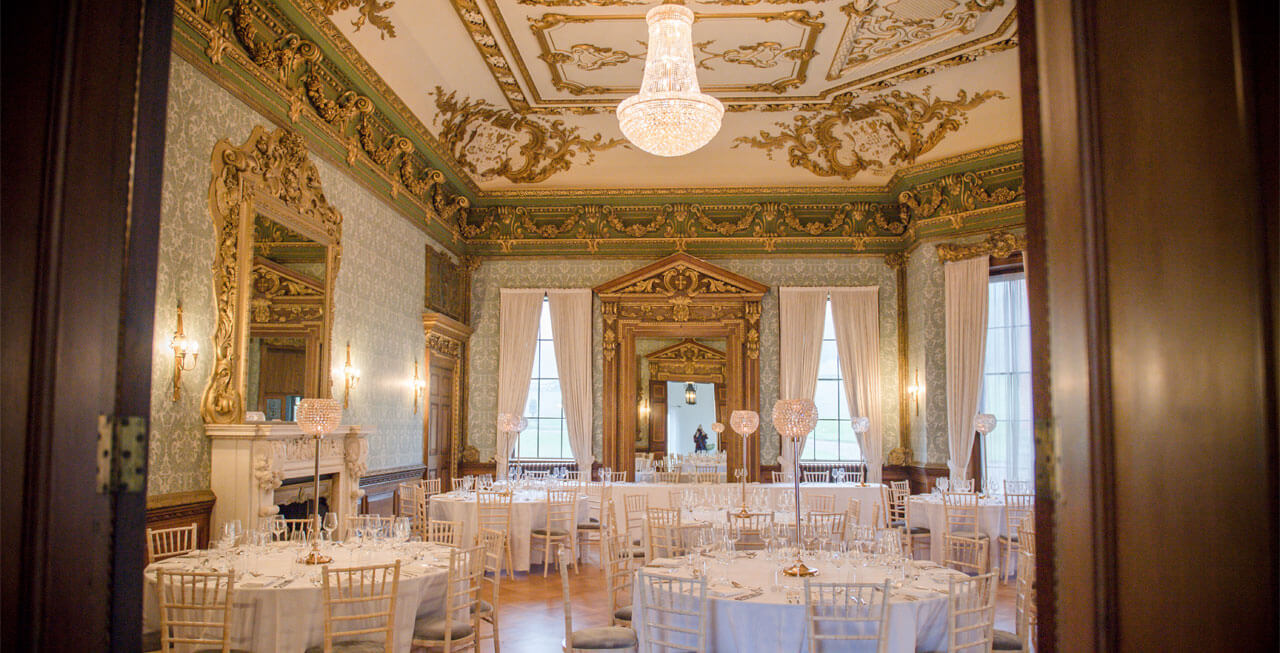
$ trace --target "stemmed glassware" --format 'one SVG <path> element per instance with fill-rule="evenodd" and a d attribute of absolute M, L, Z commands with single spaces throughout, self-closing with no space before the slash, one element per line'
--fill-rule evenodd
<path fill-rule="evenodd" d="M 338 525 L 337 513 L 333 511 L 329 511 L 324 516 L 321 526 L 327 540 L 333 541 L 333 534 L 336 530 Z"/>
<path fill-rule="evenodd" d="M 276 515 L 271 519 L 270 526 L 270 533 L 271 531 L 273 541 L 284 541 L 287 528 L 287 524 L 282 515 Z"/>

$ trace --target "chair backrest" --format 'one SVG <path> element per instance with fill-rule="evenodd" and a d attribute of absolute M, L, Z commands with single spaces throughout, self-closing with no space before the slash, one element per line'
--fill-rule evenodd
<path fill-rule="evenodd" d="M 975 538 L 979 535 L 979 511 L 978 498 L 976 494 L 964 492 L 943 492 L 944 503 L 945 527 L 944 532 L 951 535 L 958 535 Z"/>
<path fill-rule="evenodd" d="M 1034 518 L 1034 494 L 1014 494 L 1006 493 L 1004 499 L 1004 534 L 1011 538 L 1015 536 L 1019 527 L 1025 519 Z"/>
<path fill-rule="evenodd" d="M 705 577 L 697 579 L 675 578 L 648 574 L 642 568 L 638 577 L 643 598 L 643 625 L 648 650 L 656 652 L 679 651 L 692 651 L 699 653 L 707 652 L 707 590 Z"/>
<path fill-rule="evenodd" d="M 346 568 L 322 567 L 322 583 L 324 634 L 324 651 L 331 651 L 336 638 L 382 633 L 385 653 L 394 651 L 394 614 L 400 574 L 400 560 L 388 564 Z"/>
<path fill-rule="evenodd" d="M 739 534 L 739 539 L 736 545 L 741 550 L 759 549 L 764 547 L 763 533 L 774 525 L 774 512 L 740 514 L 730 510 L 727 514 L 727 521 L 730 527 L 737 530 Z"/>
<path fill-rule="evenodd" d="M 423 541 L 454 547 L 458 547 L 461 530 L 461 523 L 456 521 L 434 520 L 428 520 L 424 527 L 424 534 Z M 480 530 L 487 530 L 482 527 Z"/>
<path fill-rule="evenodd" d="M 441 479 L 437 477 L 438 478 L 427 479 L 421 482 L 424 491 L 428 497 L 432 495 L 441 493 L 442 489 L 441 484 Z"/>
<path fill-rule="evenodd" d="M 773 483 L 782 483 L 786 481 L 785 473 L 777 471 L 773 471 L 771 474 L 771 479 Z"/>
<path fill-rule="evenodd" d="M 834 512 L 835 500 L 834 495 L 828 494 L 805 493 L 803 496 L 806 510 L 816 512 Z"/>
<path fill-rule="evenodd" d="M 610 477 L 609 481 L 613 483 L 619 483 L 626 482 L 627 478 L 627 471 L 612 471 L 608 473 Z"/>
<path fill-rule="evenodd" d="M 455 491 L 461 489 L 466 481 L 464 476 L 459 478 L 451 478 L 451 490 Z"/>
<path fill-rule="evenodd" d="M 640 537 L 643 533 L 645 516 L 648 506 L 648 494 L 628 494 L 623 496 L 624 502 L 624 517 L 626 532 L 631 536 Z"/>
<path fill-rule="evenodd" d="M 1028 519 L 1019 525 L 1018 534 L 1019 544 L 1017 561 L 1015 591 L 1015 607 L 1016 633 L 1024 645 L 1028 641 L 1031 629 L 1037 621 L 1036 586 L 1036 537 L 1033 519 Z"/>
<path fill-rule="evenodd" d="M 388 529 L 394 521 L 394 517 L 369 514 L 345 515 L 345 527 L 343 532 L 349 535 L 353 533 L 355 528 L 366 529 L 376 528 L 384 530 Z"/>
<path fill-rule="evenodd" d="M 995 593 L 996 572 L 960 579 L 950 576 L 948 591 L 948 653 L 975 652 L 985 653 L 991 651 L 994 637 Z"/>
<path fill-rule="evenodd" d="M 193 522 L 191 525 L 161 529 L 146 528 L 147 551 L 149 560 L 153 562 L 177 556 L 195 550 L 197 543 L 197 524 Z"/>
<path fill-rule="evenodd" d="M 507 533 L 490 529 L 480 529 L 477 538 L 483 552 L 483 572 L 480 578 L 481 582 L 489 585 L 490 601 L 494 610 L 498 610 L 503 557 L 507 544 Z"/>
<path fill-rule="evenodd" d="M 846 513 L 836 512 L 809 512 L 804 515 L 805 525 L 813 530 L 814 534 L 826 533 L 830 540 L 845 540 L 847 518 Z"/>
<path fill-rule="evenodd" d="M 803 481 L 807 483 L 826 483 L 830 482 L 830 476 L 828 470 L 821 470 L 817 471 L 803 471 Z"/>
<path fill-rule="evenodd" d="M 579 495 L 576 490 L 549 490 L 547 492 L 547 508 L 545 525 L 548 533 L 553 529 L 561 529 L 576 537 L 577 522 L 576 517 L 577 500 Z"/>
<path fill-rule="evenodd" d="M 1034 488 L 1032 483 L 1028 481 L 1006 480 L 1003 483 L 1005 494 L 1034 494 Z"/>
<path fill-rule="evenodd" d="M 680 483 L 680 471 L 662 471 L 660 472 L 655 472 L 655 480 L 659 483 Z"/>
<path fill-rule="evenodd" d="M 512 494 L 490 491 L 476 491 L 478 528 L 489 528 L 506 532 L 510 529 Z"/>
<path fill-rule="evenodd" d="M 910 494 L 909 489 L 900 489 L 896 487 L 881 487 L 882 502 L 885 506 L 886 526 L 899 525 L 903 527 L 908 526 L 909 514 L 909 502 Z"/>
<path fill-rule="evenodd" d="M 875 539 L 877 550 L 884 554 L 896 556 L 903 556 L 903 541 L 902 530 L 895 528 L 876 529 Z"/>
<path fill-rule="evenodd" d="M 721 481 L 721 474 L 717 471 L 715 466 L 695 466 L 694 483 L 707 484 L 717 483 Z M 704 467 L 710 467 L 710 470 L 699 469 Z"/>
<path fill-rule="evenodd" d="M 207 572 L 169 572 L 157 569 L 157 588 L 161 625 L 161 650 L 166 652 L 197 645 L 206 650 L 215 646 L 224 653 L 230 652 L 230 627 L 234 588 L 234 572 L 211 573 Z"/>
<path fill-rule="evenodd" d="M 631 546 L 625 533 L 618 534 L 611 531 L 606 532 L 603 540 L 604 552 L 603 568 L 609 600 L 609 611 L 611 615 L 626 603 L 630 603 L 632 583 L 632 567 Z"/>
<path fill-rule="evenodd" d="M 974 479 L 961 479 L 953 477 L 949 479 L 949 491 L 954 492 L 973 492 L 975 485 Z"/>
<path fill-rule="evenodd" d="M 900 480 L 898 481 L 889 481 L 888 486 L 896 490 L 904 490 L 910 493 L 910 480 Z"/>
<path fill-rule="evenodd" d="M 417 515 L 417 505 L 419 500 L 419 496 L 423 490 L 422 481 L 414 481 L 402 482 L 397 487 L 397 516 L 416 519 Z"/>
<path fill-rule="evenodd" d="M 846 509 L 847 521 L 848 525 L 854 525 L 860 523 L 861 505 L 861 500 L 854 498 L 850 498 Z"/>
<path fill-rule="evenodd" d="M 647 555 L 649 560 L 659 557 L 669 557 L 680 555 L 680 534 L 681 514 L 679 509 L 650 508 L 646 512 L 646 527 L 649 550 Z"/>
<path fill-rule="evenodd" d="M 865 469 L 860 466 L 848 471 L 846 476 L 850 481 L 849 482 L 862 484 L 865 480 Z"/>
<path fill-rule="evenodd" d="M 445 608 L 442 615 L 454 615 L 458 614 L 475 615 L 480 596 L 480 585 L 486 566 L 486 552 L 484 546 L 478 545 L 464 548 L 456 548 L 451 551 L 445 592 Z M 453 631 L 454 619 L 445 619 L 445 630 L 443 639 L 435 641 L 451 642 L 470 637 L 474 642 L 475 632 L 474 627 L 469 635 L 455 637 Z"/>
<path fill-rule="evenodd" d="M 529 470 L 525 472 L 525 476 L 530 479 L 544 479 L 548 478 L 550 473 L 549 470 Z"/>
<path fill-rule="evenodd" d="M 429 487 L 424 486 L 417 489 L 414 494 L 414 509 L 412 525 L 413 531 L 424 541 L 430 541 L 428 538 L 427 527 L 430 522 L 430 500 L 433 493 L 431 493 Z M 439 479 L 433 479 L 436 483 L 437 490 L 439 486 Z"/>
<path fill-rule="evenodd" d="M 292 541 L 296 533 L 301 533 L 305 535 L 309 535 L 313 527 L 314 521 L 312 517 L 290 519 L 277 516 L 270 523 L 271 528 L 270 532 L 272 541 Z M 277 532 L 274 527 L 275 524 L 283 524 L 283 531 Z"/>
<path fill-rule="evenodd" d="M 586 493 L 588 504 L 588 518 L 593 519 L 597 522 L 603 524 L 605 517 L 603 513 L 604 508 L 609 500 L 610 492 L 610 488 L 605 482 L 599 481 L 586 483 Z"/>
<path fill-rule="evenodd" d="M 886 650 L 888 623 L 888 598 L 890 581 L 881 584 L 859 583 L 825 583 L 815 582 L 806 577 L 804 581 L 804 597 L 809 647 L 809 651 L 817 652 L 822 650 L 820 642 L 829 641 L 876 641 L 876 651 L 881 653 Z"/>

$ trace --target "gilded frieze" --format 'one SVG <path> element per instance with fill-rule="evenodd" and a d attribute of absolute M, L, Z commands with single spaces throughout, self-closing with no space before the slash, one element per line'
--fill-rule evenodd
<path fill-rule="evenodd" d="M 379 30 L 381 39 L 397 37 L 395 28 L 388 17 L 382 14 L 396 4 L 393 0 L 382 2 L 378 0 L 311 0 L 325 15 L 330 16 L 336 13 L 353 7 L 358 8 L 358 14 L 352 24 L 356 31 L 360 30 L 366 23 Z"/>
<path fill-rule="evenodd" d="M 940 243 L 936 248 L 938 259 L 943 262 L 953 262 L 983 256 L 993 256 L 997 258 L 1007 258 L 1017 252 L 1025 250 L 1027 244 L 1025 235 L 1001 231 L 990 234 L 980 242 L 963 244 L 949 243 Z"/>
<path fill-rule="evenodd" d="M 961 89 L 954 100 L 932 97 L 927 87 L 922 95 L 896 90 L 864 102 L 855 102 L 851 95 L 838 96 L 825 110 L 802 112 L 789 123 L 775 123 L 781 129 L 776 135 L 762 130 L 758 136 L 736 138 L 734 146 L 745 145 L 766 151 L 771 159 L 776 150 L 785 150 L 791 166 L 806 169 L 818 176 L 834 176 L 849 180 L 864 170 L 885 170 L 896 165 L 909 165 L 936 146 L 946 134 L 956 131 L 967 122 L 967 113 L 992 98 L 1004 99 L 1003 93 L 991 90 L 971 94 Z"/>
<path fill-rule="evenodd" d="M 910 15 L 892 8 L 892 3 L 882 3 L 875 0 L 855 0 L 839 8 L 847 17 L 846 26 L 827 75 L 827 80 L 839 80 L 857 68 L 882 58 L 899 55 L 904 51 L 953 35 L 971 34 L 981 16 L 1004 4 L 1004 0 L 970 0 L 964 3 L 955 3 L 933 15 Z"/>

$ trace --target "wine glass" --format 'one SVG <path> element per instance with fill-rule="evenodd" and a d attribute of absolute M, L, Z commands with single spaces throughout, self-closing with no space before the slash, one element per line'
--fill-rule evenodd
<path fill-rule="evenodd" d="M 281 515 L 277 515 L 270 521 L 270 530 L 272 534 L 272 542 L 284 541 L 287 528 L 287 523 Z"/>
<path fill-rule="evenodd" d="M 741 538 L 741 532 L 739 528 L 732 523 L 730 523 L 726 529 L 726 540 L 728 552 L 731 558 L 736 551 L 736 546 Z"/>
<path fill-rule="evenodd" d="M 333 511 L 328 511 L 324 516 L 322 523 L 322 530 L 324 531 L 326 539 L 332 541 L 334 532 L 337 528 L 338 522 L 337 513 Z"/>

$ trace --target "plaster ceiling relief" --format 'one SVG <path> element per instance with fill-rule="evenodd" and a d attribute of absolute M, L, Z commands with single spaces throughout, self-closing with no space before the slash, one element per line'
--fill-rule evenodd
<path fill-rule="evenodd" d="M 646 154 L 623 140 L 612 109 L 638 89 L 645 62 L 647 34 L 644 15 L 658 0 L 414 0 L 292 0 L 339 7 L 328 15 L 354 55 L 364 59 L 426 128 L 447 147 L 459 173 L 469 176 L 480 190 L 480 200 L 524 191 L 567 196 L 598 191 L 660 194 L 731 188 L 757 193 L 799 188 L 828 193 L 851 184 L 880 186 L 902 168 L 1021 140 L 1014 0 L 687 0 L 697 17 L 692 34 L 701 88 L 727 105 L 721 132 L 705 147 L 687 156 L 667 159 Z M 376 26 L 372 15 L 388 20 L 394 34 Z"/>

